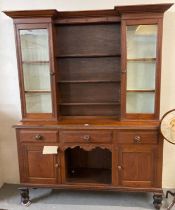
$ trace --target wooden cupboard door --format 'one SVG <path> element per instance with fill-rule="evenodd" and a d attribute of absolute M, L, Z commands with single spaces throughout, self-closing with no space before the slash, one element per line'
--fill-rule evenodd
<path fill-rule="evenodd" d="M 52 24 L 47 23 L 35 24 L 16 24 L 15 26 L 17 45 L 17 55 L 18 59 L 20 88 L 21 97 L 22 113 L 23 119 L 39 119 L 43 120 L 54 119 L 54 121 L 57 117 L 57 112 L 56 99 L 57 99 L 55 87 L 56 87 L 56 79 L 54 67 L 55 66 L 53 56 L 54 58 L 53 39 Z"/>
<path fill-rule="evenodd" d="M 43 155 L 42 153 L 43 149 L 43 145 L 39 145 L 25 144 L 26 145 L 22 145 L 22 157 L 24 157 L 19 160 L 22 161 L 21 176 L 21 182 L 27 183 L 42 184 L 56 184 L 60 180 L 59 176 L 60 172 L 59 165 L 59 159 L 58 155 L 52 154 Z"/>
<path fill-rule="evenodd" d="M 153 186 L 156 167 L 155 158 L 156 151 L 154 147 L 152 146 L 145 146 L 144 148 L 141 146 L 128 146 L 124 147 L 120 147 L 119 150 L 119 163 L 118 167 L 119 181 L 120 185 L 128 187 L 149 187 Z"/>
<path fill-rule="evenodd" d="M 122 49 L 121 53 L 122 61 L 122 68 L 121 91 L 121 114 L 123 119 L 159 119 L 160 97 L 160 86 L 161 54 L 161 48 L 162 20 L 157 18 L 147 19 L 142 19 L 141 17 L 136 19 L 127 19 L 122 20 L 121 24 L 122 38 Z"/>

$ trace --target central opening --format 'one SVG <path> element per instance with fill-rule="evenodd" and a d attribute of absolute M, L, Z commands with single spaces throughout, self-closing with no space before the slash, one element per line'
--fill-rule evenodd
<path fill-rule="evenodd" d="M 111 179 L 112 175 L 111 171 L 112 165 L 112 157 L 111 153 L 112 152 L 107 149 L 96 148 L 90 151 L 84 151 L 86 150 L 79 148 L 81 147 L 77 147 L 72 149 L 70 148 L 66 149 L 65 153 L 66 169 L 66 181 L 68 182 L 81 183 L 92 183 L 107 184 L 111 184 Z"/>

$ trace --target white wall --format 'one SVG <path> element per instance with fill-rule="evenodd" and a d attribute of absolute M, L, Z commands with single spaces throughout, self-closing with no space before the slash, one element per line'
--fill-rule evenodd
<path fill-rule="evenodd" d="M 2 162 L 0 157 L 0 189 L 3 184 L 3 180 L 2 171 Z M 1 148 L 0 146 L 0 150 L 1 152 Z"/>
<path fill-rule="evenodd" d="M 3 178 L 1 174 L 1 170 L 0 173 L 0 189 L 2 187 L 3 183 Z"/>
<path fill-rule="evenodd" d="M 18 83 L 17 66 L 15 56 L 16 56 L 15 52 L 14 33 L 12 23 L 9 19 L 5 17 L 5 15 L 1 13 L 0 16 L 0 64 L 0 123 L 0 149 L 1 147 L 0 155 L 1 163 L 0 167 L 2 176 L 4 178 L 4 182 L 18 182 L 18 173 L 17 152 L 16 147 L 15 132 L 12 126 L 18 120 L 20 120 L 20 101 L 19 96 Z"/>
<path fill-rule="evenodd" d="M 163 44 L 163 53 L 162 70 L 162 75 L 161 96 L 161 114 L 163 114 L 168 110 L 175 108 L 175 55 L 175 8 L 173 5 L 172 12 L 167 12 L 165 15 L 164 23 Z M 164 148 L 164 152 L 163 173 L 163 186 L 168 187 L 175 187 L 175 181 L 174 177 L 175 173 L 175 145 L 173 146 L 165 141 Z"/>
<path fill-rule="evenodd" d="M 11 125 L 20 120 L 21 116 L 17 69 L 15 45 L 12 20 L 0 12 L 0 182 L 17 183 L 19 182 L 18 164 L 16 143 L 14 130 Z M 0 0 L 0 11 L 7 10 L 41 9 L 71 10 L 79 10 L 102 9 L 110 9 L 117 5 L 132 4 L 164 3 L 175 2 L 175 0 L 146 0 L 148 1 L 140 0 L 90 0 L 86 1 L 80 0 L 32 0 L 28 1 L 20 0 Z M 174 71 L 175 63 L 175 5 L 165 14 L 164 25 L 163 52 L 162 71 L 162 81 L 161 104 L 161 114 L 162 114 L 170 109 L 175 108 L 175 69 Z M 163 180 L 163 187 L 175 187 L 175 181 L 174 177 L 175 171 L 175 147 L 165 142 L 164 149 Z"/>

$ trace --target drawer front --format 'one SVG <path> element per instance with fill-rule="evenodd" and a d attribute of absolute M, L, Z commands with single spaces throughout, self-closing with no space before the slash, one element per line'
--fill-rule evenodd
<path fill-rule="evenodd" d="M 133 131 L 121 131 L 117 132 L 117 142 L 121 144 L 126 144 L 124 143 L 129 144 L 157 144 L 158 140 L 158 132 L 156 131 L 146 131 L 140 130 L 137 130 Z"/>
<path fill-rule="evenodd" d="M 108 143 L 112 141 L 112 131 L 88 131 L 90 130 L 84 131 L 79 131 L 75 130 L 77 131 L 60 131 L 60 139 L 62 142 L 69 143 L 75 143 L 73 142 L 80 143 Z"/>
<path fill-rule="evenodd" d="M 57 142 L 58 131 L 56 130 L 35 130 L 23 129 L 19 131 L 19 138 L 21 142 Z"/>

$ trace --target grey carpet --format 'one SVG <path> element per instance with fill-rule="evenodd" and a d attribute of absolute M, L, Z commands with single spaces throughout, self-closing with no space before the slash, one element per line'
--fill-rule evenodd
<path fill-rule="evenodd" d="M 153 210 L 152 199 L 152 193 L 134 193 L 112 192 L 106 192 L 74 191 L 62 190 L 40 189 L 30 189 L 30 196 L 32 203 L 27 209 L 30 210 L 56 210 L 54 209 L 61 210 Z M 20 198 L 19 193 L 17 189 L 20 186 L 16 185 L 11 185 L 5 184 L 0 190 L 0 209 L 15 210 L 22 210 L 27 208 L 20 205 Z M 162 210 L 167 206 L 167 201 L 164 199 Z M 175 210 L 175 206 L 174 208 L 171 210 Z"/>

